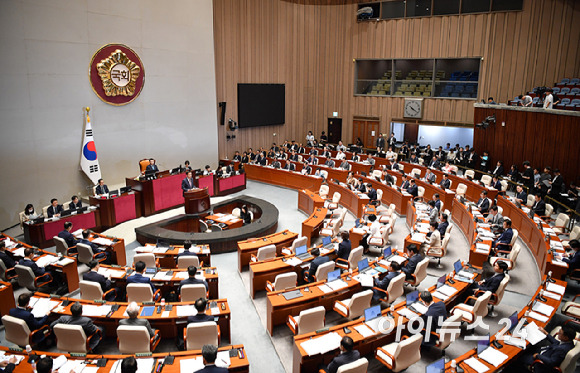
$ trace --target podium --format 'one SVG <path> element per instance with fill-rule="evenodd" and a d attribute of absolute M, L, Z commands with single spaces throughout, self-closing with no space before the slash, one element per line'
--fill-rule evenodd
<path fill-rule="evenodd" d="M 194 189 L 184 193 L 185 205 L 185 210 L 186 214 L 198 214 L 206 212 L 210 209 L 210 199 L 207 187 L 202 189 Z"/>

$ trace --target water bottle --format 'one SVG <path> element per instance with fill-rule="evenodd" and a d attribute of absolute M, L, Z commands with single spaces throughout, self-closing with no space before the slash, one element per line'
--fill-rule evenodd
<path fill-rule="evenodd" d="M 162 298 L 160 302 L 161 308 L 162 306 L 164 310 L 165 308 L 165 298 Z"/>
<path fill-rule="evenodd" d="M 457 371 L 456 369 L 457 365 L 456 360 L 452 360 L 450 366 L 450 372 L 454 372 L 453 373 Z"/>

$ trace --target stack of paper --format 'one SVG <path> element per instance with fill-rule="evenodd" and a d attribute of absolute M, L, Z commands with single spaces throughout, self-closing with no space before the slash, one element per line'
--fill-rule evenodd
<path fill-rule="evenodd" d="M 535 302 L 532 308 L 532 310 L 538 312 L 547 316 L 550 316 L 554 310 L 554 306 L 550 306 L 540 302 Z"/>
<path fill-rule="evenodd" d="M 510 345 L 523 349 L 526 347 L 526 341 L 523 339 L 518 338 L 510 336 L 505 336 L 504 338 L 504 342 L 509 345 Z"/>
<path fill-rule="evenodd" d="M 334 291 L 341 289 L 348 286 L 348 285 L 345 281 L 341 280 L 334 280 L 336 281 L 327 282 L 327 286 L 328 286 Z"/>
<path fill-rule="evenodd" d="M 457 289 L 453 287 L 446 284 L 437 289 L 437 291 L 449 297 L 454 296 L 457 291 Z"/>
<path fill-rule="evenodd" d="M 153 370 L 154 363 L 154 359 L 152 358 L 139 358 L 141 359 L 137 359 L 137 372 L 135 373 L 151 373 Z M 83 369 L 83 373 L 84 373 L 86 369 L 87 368 Z"/>
<path fill-rule="evenodd" d="M 473 369 L 478 373 L 484 373 L 490 370 L 489 369 L 489 368 L 474 357 L 473 357 L 466 360 L 465 361 L 466 364 Z"/>
<path fill-rule="evenodd" d="M 56 256 L 50 255 L 44 255 L 36 260 L 36 264 L 40 267 L 46 267 L 46 266 L 57 262 L 60 259 Z"/>
<path fill-rule="evenodd" d="M 98 245 L 103 246 L 109 246 L 113 245 L 114 242 L 112 240 L 102 237 L 96 237 L 92 242 Z"/>
<path fill-rule="evenodd" d="M 546 335 L 541 332 L 536 324 L 532 321 L 524 328 L 521 334 L 525 336 L 526 340 L 533 345 L 534 345 L 543 340 L 546 338 Z"/>
<path fill-rule="evenodd" d="M 32 313 L 34 317 L 39 318 L 44 316 L 50 311 L 56 307 L 60 304 L 60 301 L 54 301 L 49 298 L 40 298 L 35 303 L 33 307 Z"/>
<path fill-rule="evenodd" d="M 302 264 L 302 260 L 296 257 L 293 257 L 286 260 L 286 263 L 292 266 L 297 266 L 301 264 Z"/>
<path fill-rule="evenodd" d="M 410 320 L 414 318 L 419 316 L 418 314 L 412 311 L 405 307 L 403 307 L 403 308 L 396 311 L 396 313 L 405 317 Z"/>
<path fill-rule="evenodd" d="M 231 364 L 231 360 L 229 355 L 229 351 L 220 351 L 217 353 L 217 357 L 215 363 L 216 366 L 226 368 L 230 366 Z"/>
<path fill-rule="evenodd" d="M 319 290 L 326 294 L 331 292 L 334 290 L 328 286 L 329 285 L 323 284 L 318 286 Z"/>
<path fill-rule="evenodd" d="M 187 271 L 180 271 L 175 273 L 175 278 L 178 279 L 185 279 L 189 277 L 189 275 Z"/>
<path fill-rule="evenodd" d="M 82 228 L 80 229 L 79 229 L 71 233 L 75 236 L 75 237 L 79 239 L 83 238 L 82 234 L 83 230 Z"/>
<path fill-rule="evenodd" d="M 74 259 L 64 257 L 59 260 L 58 260 L 57 264 L 62 265 L 60 266 L 65 266 L 69 264 L 74 263 Z M 123 274 L 125 273 L 123 272 L 122 272 Z"/>
<path fill-rule="evenodd" d="M 419 233 L 413 233 L 411 236 L 411 240 L 414 241 L 422 243 L 425 242 L 425 234 Z"/>
<path fill-rule="evenodd" d="M 535 319 L 543 323 L 545 323 L 549 320 L 549 316 L 545 316 L 533 311 L 531 311 L 530 313 L 529 311 L 528 317 Z"/>
<path fill-rule="evenodd" d="M 565 287 L 554 283 L 548 283 L 546 286 L 546 290 L 548 290 L 548 291 L 562 295 L 563 295 L 565 291 Z"/>
<path fill-rule="evenodd" d="M 138 253 L 144 253 L 146 252 L 151 253 L 155 247 L 153 246 L 147 245 L 149 246 L 144 246 L 138 247 L 134 250 Z"/>
<path fill-rule="evenodd" d="M 339 348 L 342 337 L 338 333 L 334 332 L 332 333 L 328 333 L 320 337 L 314 338 L 307 341 L 301 343 L 301 346 L 309 356 L 319 354 L 323 354 L 332 350 Z"/>
<path fill-rule="evenodd" d="M 25 249 L 24 247 L 20 247 L 20 248 L 13 250 L 12 253 L 15 256 L 20 257 L 24 257 L 24 253 Z"/>
<path fill-rule="evenodd" d="M 476 246 L 476 252 L 479 253 L 485 254 L 489 254 L 490 250 L 490 245 L 482 243 L 477 243 Z"/>
<path fill-rule="evenodd" d="M 490 228 L 490 224 L 486 223 L 478 223 L 478 225 L 477 223 L 478 227 L 485 228 Z"/>
<path fill-rule="evenodd" d="M 197 310 L 195 309 L 193 305 L 184 305 L 180 306 L 176 306 L 176 313 L 178 317 L 184 317 L 193 316 L 197 314 Z"/>
<path fill-rule="evenodd" d="M 99 306 L 93 305 L 83 305 L 82 311 L 82 315 L 88 317 L 95 317 L 106 316 L 111 310 L 112 306 L 110 305 L 103 305 Z"/>
<path fill-rule="evenodd" d="M 161 272 L 156 273 L 153 279 L 163 281 L 171 281 L 173 277 L 173 275 L 168 275 L 167 272 L 163 271 Z"/>
<path fill-rule="evenodd" d="M 401 264 L 407 260 L 408 259 L 402 256 L 396 255 L 398 256 L 394 256 L 391 258 L 390 259 L 391 262 L 395 262 L 399 264 Z"/>
<path fill-rule="evenodd" d="M 481 353 L 477 356 L 481 359 L 496 367 L 497 367 L 503 363 L 504 361 L 508 359 L 508 355 L 505 354 L 499 351 L 492 347 L 488 347 Z"/>
<path fill-rule="evenodd" d="M 561 296 L 559 294 L 547 291 L 544 291 L 543 294 L 543 296 L 549 298 L 557 300 L 560 300 L 561 298 Z"/>
<path fill-rule="evenodd" d="M 354 329 L 364 338 L 370 337 L 376 333 L 369 327 L 365 324 L 360 324 L 362 325 L 355 326 Z"/>

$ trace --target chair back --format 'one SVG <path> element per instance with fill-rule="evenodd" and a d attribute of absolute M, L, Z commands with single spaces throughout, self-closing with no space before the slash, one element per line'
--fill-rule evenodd
<path fill-rule="evenodd" d="M 307 245 L 308 239 L 306 236 L 302 236 L 297 238 L 292 242 L 292 246 L 291 244 L 290 249 L 294 254 L 296 252 L 296 248 L 305 245 Z"/>
<path fill-rule="evenodd" d="M 505 290 L 510 279 L 510 276 L 506 274 L 504 278 L 501 282 L 496 291 L 496 299 L 494 302 L 495 306 L 496 305 L 500 304 L 502 299 L 505 292 Z"/>
<path fill-rule="evenodd" d="M 88 264 L 93 258 L 94 253 L 91 247 L 85 244 L 81 243 L 77 243 L 78 256 L 77 257 L 78 262 L 86 264 Z"/>
<path fill-rule="evenodd" d="M 325 179 L 328 179 L 328 171 L 324 170 L 321 170 L 320 173 L 321 177 Z"/>
<path fill-rule="evenodd" d="M 23 229 L 23 225 L 26 218 L 26 216 L 24 212 L 22 211 L 20 212 L 19 213 L 19 218 L 20 228 Z"/>
<path fill-rule="evenodd" d="M 187 285 L 183 285 L 180 290 L 181 302 L 195 302 L 198 298 L 207 299 L 207 292 L 204 284 L 189 284 Z"/>
<path fill-rule="evenodd" d="M 56 324 L 53 329 L 57 340 L 57 348 L 58 350 L 70 353 L 88 353 L 87 344 L 87 337 L 82 326 L 78 325 L 62 324 Z"/>
<path fill-rule="evenodd" d="M 135 255 L 133 260 L 133 264 L 138 263 L 136 262 L 141 261 L 145 263 L 147 268 L 155 268 L 156 266 L 155 254 L 151 253 L 140 253 Z"/>
<path fill-rule="evenodd" d="M 447 237 L 449 235 L 453 228 L 453 225 L 451 224 L 449 224 L 446 229 L 445 236 Z"/>
<path fill-rule="evenodd" d="M 295 272 L 291 272 L 287 273 L 281 274 L 275 277 L 274 286 L 274 291 L 283 290 L 287 288 L 291 288 L 296 286 L 297 282 L 297 273 Z"/>
<path fill-rule="evenodd" d="M 298 325 L 298 334 L 303 334 L 313 332 L 324 327 L 325 308 L 323 306 L 319 306 L 307 310 L 301 311 L 299 316 Z"/>
<path fill-rule="evenodd" d="M 442 246 L 442 254 L 443 256 L 446 255 L 446 252 L 449 240 L 450 240 L 450 236 L 445 235 L 447 236 L 443 239 Z"/>
<path fill-rule="evenodd" d="M 370 289 L 355 294 L 352 296 L 349 308 L 349 319 L 353 319 L 358 317 L 364 314 L 364 310 L 370 307 L 371 302 L 373 293 Z"/>
<path fill-rule="evenodd" d="M 382 174 L 381 170 L 373 170 L 372 176 L 376 178 L 381 178 Z"/>
<path fill-rule="evenodd" d="M 514 245 L 519 235 L 519 233 L 517 229 L 511 229 L 513 230 L 513 234 L 512 239 L 510 242 L 511 245 Z"/>
<path fill-rule="evenodd" d="M 369 364 L 367 359 L 363 357 L 353 362 L 346 364 L 343 365 L 338 368 L 337 373 L 366 373 L 368 368 L 368 364 Z"/>
<path fill-rule="evenodd" d="M 425 192 L 425 188 L 421 186 L 418 186 L 418 197 L 421 198 L 423 197 Z"/>
<path fill-rule="evenodd" d="M 50 206 L 51 205 L 46 205 L 48 206 L 44 206 L 42 209 L 43 214 L 46 219 L 48 216 L 48 215 L 47 211 Z"/>
<path fill-rule="evenodd" d="M 277 257 L 276 256 L 276 245 L 272 244 L 259 248 L 256 256 L 258 261 L 261 261 L 273 258 Z"/>
<path fill-rule="evenodd" d="M 2 322 L 5 328 L 5 339 L 9 342 L 13 343 L 19 346 L 23 347 L 29 344 L 29 336 L 31 332 L 28 326 L 24 320 L 14 317 L 5 314 L 2 318 Z"/>
<path fill-rule="evenodd" d="M 415 177 L 420 177 L 421 175 L 421 169 L 417 168 L 413 168 L 411 172 L 411 175 Z"/>
<path fill-rule="evenodd" d="M 56 253 L 65 256 L 67 255 L 68 245 L 64 239 L 57 236 L 53 236 L 53 241 L 56 247 Z"/>
<path fill-rule="evenodd" d="M 466 170 L 465 172 L 465 176 L 468 176 L 472 178 L 473 180 L 475 177 L 475 171 L 473 170 Z"/>
<path fill-rule="evenodd" d="M 334 192 L 332 200 L 333 203 L 338 204 L 340 201 L 341 197 L 341 193 L 339 192 Z"/>
<path fill-rule="evenodd" d="M 121 354 L 126 354 L 147 353 L 151 352 L 150 336 L 146 326 L 128 326 L 122 325 L 117 328 L 118 346 Z"/>
<path fill-rule="evenodd" d="M 513 269 L 517 266 L 516 265 L 517 258 L 521 250 L 521 245 L 517 244 L 512 248 L 507 258 L 511 260 L 511 268 L 509 269 Z"/>
<path fill-rule="evenodd" d="M 204 345 L 209 344 L 216 346 L 218 346 L 218 328 L 216 322 L 212 321 L 207 322 L 191 323 L 187 325 L 186 334 L 186 350 L 201 350 Z"/>
<path fill-rule="evenodd" d="M 500 181 L 501 187 L 501 191 L 503 192 L 507 191 L 508 187 L 508 185 L 509 185 L 507 181 L 503 180 Z"/>
<path fill-rule="evenodd" d="M 417 285 L 423 281 L 426 278 L 427 274 L 427 269 L 429 262 L 429 258 L 425 258 L 418 263 L 414 272 L 415 278 L 415 285 Z"/>
<path fill-rule="evenodd" d="M 502 215 L 503 215 L 503 208 L 501 206 L 497 206 L 498 210 L 498 213 Z"/>
<path fill-rule="evenodd" d="M 526 206 L 531 207 L 532 207 L 535 202 L 535 198 L 534 195 L 530 194 L 527 197 L 527 199 Z"/>
<path fill-rule="evenodd" d="M 149 284 L 133 283 L 129 283 L 126 288 L 127 292 L 127 300 L 129 303 L 133 301 L 139 303 L 145 302 L 149 302 L 153 301 L 153 292 Z"/>
<path fill-rule="evenodd" d="M 358 263 L 361 259 L 362 261 L 363 252 L 363 248 L 364 247 L 360 246 L 351 251 L 348 258 L 349 266 L 349 268 L 353 270 L 353 271 L 358 268 Z"/>
<path fill-rule="evenodd" d="M 566 227 L 569 223 L 570 218 L 568 214 L 562 213 L 558 214 L 558 215 L 554 225 L 557 227 Z"/>
<path fill-rule="evenodd" d="M 421 358 L 420 350 L 421 344 L 423 337 L 421 333 L 417 333 L 411 337 L 401 341 L 398 345 L 397 351 L 394 356 L 396 360 L 393 362 L 394 370 L 398 372 L 407 368 L 419 361 Z"/>
<path fill-rule="evenodd" d="M 34 291 L 36 290 L 35 279 L 34 273 L 30 267 L 25 266 L 17 264 L 14 268 L 17 276 L 18 284 L 22 287 L 26 288 L 29 290 Z"/>
<path fill-rule="evenodd" d="M 330 261 L 318 266 L 318 267 L 315 274 L 317 282 L 318 281 L 326 281 L 328 277 L 328 273 L 334 270 L 335 266 L 335 262 L 334 261 Z"/>
<path fill-rule="evenodd" d="M 448 347 L 460 334 L 460 328 L 456 327 L 461 320 L 461 314 L 457 313 L 452 315 L 443 322 L 439 331 L 438 330 L 439 337 L 438 348 L 442 350 Z"/>
<path fill-rule="evenodd" d="M 481 180 L 482 183 L 487 187 L 489 187 L 491 185 L 492 177 L 488 175 L 482 175 Z"/>
<path fill-rule="evenodd" d="M 456 190 L 456 194 L 462 196 L 464 196 L 466 192 L 467 188 L 467 186 L 465 184 L 461 183 L 459 183 Z"/>
<path fill-rule="evenodd" d="M 329 192 L 329 188 L 328 185 L 321 185 L 319 189 L 319 194 L 322 198 L 326 198 L 327 197 Z"/>
<path fill-rule="evenodd" d="M 2 279 L 4 281 L 8 281 L 6 277 L 6 273 L 7 269 L 3 261 L 1 259 L 0 261 L 0 279 Z"/>
<path fill-rule="evenodd" d="M 211 224 L 210 228 L 211 230 L 211 232 L 219 232 L 223 230 L 223 229 L 220 225 L 216 224 Z"/>
<path fill-rule="evenodd" d="M 208 231 L 209 229 L 208 225 L 207 224 L 204 220 L 200 219 L 199 220 L 199 229 L 200 233 L 204 233 Z"/>
<path fill-rule="evenodd" d="M 90 281 L 81 280 L 79 283 L 81 299 L 86 300 L 103 300 L 103 293 L 100 284 L 96 282 Z"/>
<path fill-rule="evenodd" d="M 139 161 L 140 174 L 145 172 L 148 165 L 150 164 L 149 159 L 143 159 Z"/>
<path fill-rule="evenodd" d="M 488 310 L 487 306 L 492 295 L 491 291 L 486 291 L 484 294 L 478 297 L 473 307 L 473 312 L 476 318 L 479 316 L 483 318 L 484 317 L 488 314 Z M 475 319 L 471 321 L 475 322 Z"/>
<path fill-rule="evenodd" d="M 553 214 L 554 208 L 551 204 L 547 203 L 545 205 L 545 216 L 551 217 L 550 216 Z"/>
<path fill-rule="evenodd" d="M 198 269 L 200 267 L 200 263 L 199 258 L 195 255 L 185 255 L 187 256 L 182 256 L 178 257 L 177 266 L 180 269 L 186 269 L 190 266 L 194 266 Z"/>
<path fill-rule="evenodd" d="M 575 225 L 573 229 L 571 231 L 569 237 L 570 240 L 579 239 L 580 239 L 580 225 Z"/>
<path fill-rule="evenodd" d="M 379 206 L 382 200 L 383 193 L 384 193 L 382 189 L 377 189 L 377 201 L 379 202 Z"/>
<path fill-rule="evenodd" d="M 574 341 L 574 346 L 566 355 L 559 367 L 562 373 L 572 373 L 576 371 L 576 367 L 578 360 L 580 356 L 580 342 L 577 340 Z"/>
<path fill-rule="evenodd" d="M 232 210 L 232 215 L 233 215 L 239 218 L 240 217 L 241 209 L 237 207 Z"/>
<path fill-rule="evenodd" d="M 386 303 L 391 303 L 404 294 L 404 286 L 405 274 L 401 273 L 391 280 L 388 286 L 387 291 L 388 295 L 388 299 L 386 299 Z"/>

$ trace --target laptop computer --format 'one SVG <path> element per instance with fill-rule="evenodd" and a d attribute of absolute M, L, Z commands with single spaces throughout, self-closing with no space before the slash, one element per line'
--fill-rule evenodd
<path fill-rule="evenodd" d="M 389 259 L 390 259 L 396 255 L 397 255 L 392 252 L 392 250 L 391 246 L 389 246 L 383 250 L 383 255 L 385 260 L 389 261 Z"/>
<path fill-rule="evenodd" d="M 355 222 L 355 227 L 358 228 L 362 225 L 361 224 L 360 219 L 356 219 Z"/>
<path fill-rule="evenodd" d="M 359 273 L 365 273 L 373 269 L 369 266 L 368 259 L 366 258 L 364 258 L 358 262 L 358 267 Z"/>
<path fill-rule="evenodd" d="M 454 264 L 454 268 L 455 274 L 458 274 L 463 268 L 462 262 L 459 258 Z"/>
<path fill-rule="evenodd" d="M 508 333 L 512 334 L 516 328 L 518 324 L 519 320 L 518 317 L 518 313 L 519 312 L 515 311 L 508 317 L 509 323 L 510 321 L 510 326 L 508 330 Z"/>
<path fill-rule="evenodd" d="M 445 358 L 442 358 L 427 366 L 426 367 L 426 373 L 443 373 L 445 370 Z"/>
<path fill-rule="evenodd" d="M 534 215 L 534 211 L 530 208 L 529 212 L 528 213 L 528 217 L 531 219 L 533 219 Z"/>
<path fill-rule="evenodd" d="M 323 248 L 328 249 L 332 248 L 333 247 L 332 238 L 329 236 L 325 236 L 322 238 L 322 242 Z"/>
<path fill-rule="evenodd" d="M 423 304 L 418 301 L 419 299 L 419 292 L 416 290 L 406 295 L 406 304 L 407 308 L 416 313 L 423 314 L 427 312 L 427 307 Z"/>
<path fill-rule="evenodd" d="M 119 195 L 119 190 L 114 190 L 109 192 L 109 198 L 118 197 Z"/>
<path fill-rule="evenodd" d="M 302 246 L 296 248 L 296 257 L 300 259 L 300 260 L 304 260 L 309 258 L 313 256 L 309 253 L 306 245 L 302 245 Z"/>
<path fill-rule="evenodd" d="M 446 282 L 446 276 L 448 275 L 443 275 L 439 278 L 438 278 L 436 286 L 437 286 L 437 289 L 444 285 Z"/>
<path fill-rule="evenodd" d="M 338 269 L 328 273 L 328 277 L 327 281 L 330 282 L 334 281 L 335 280 L 340 279 L 341 272 L 340 269 Z"/>
<path fill-rule="evenodd" d="M 379 323 L 382 317 L 380 305 L 376 305 L 371 307 L 364 310 L 365 325 L 366 325 L 372 329 L 375 333 L 378 332 Z"/>
<path fill-rule="evenodd" d="M 477 345 L 477 355 L 479 355 L 480 354 L 490 346 L 490 334 L 488 333 L 483 339 L 479 339 Z"/>

